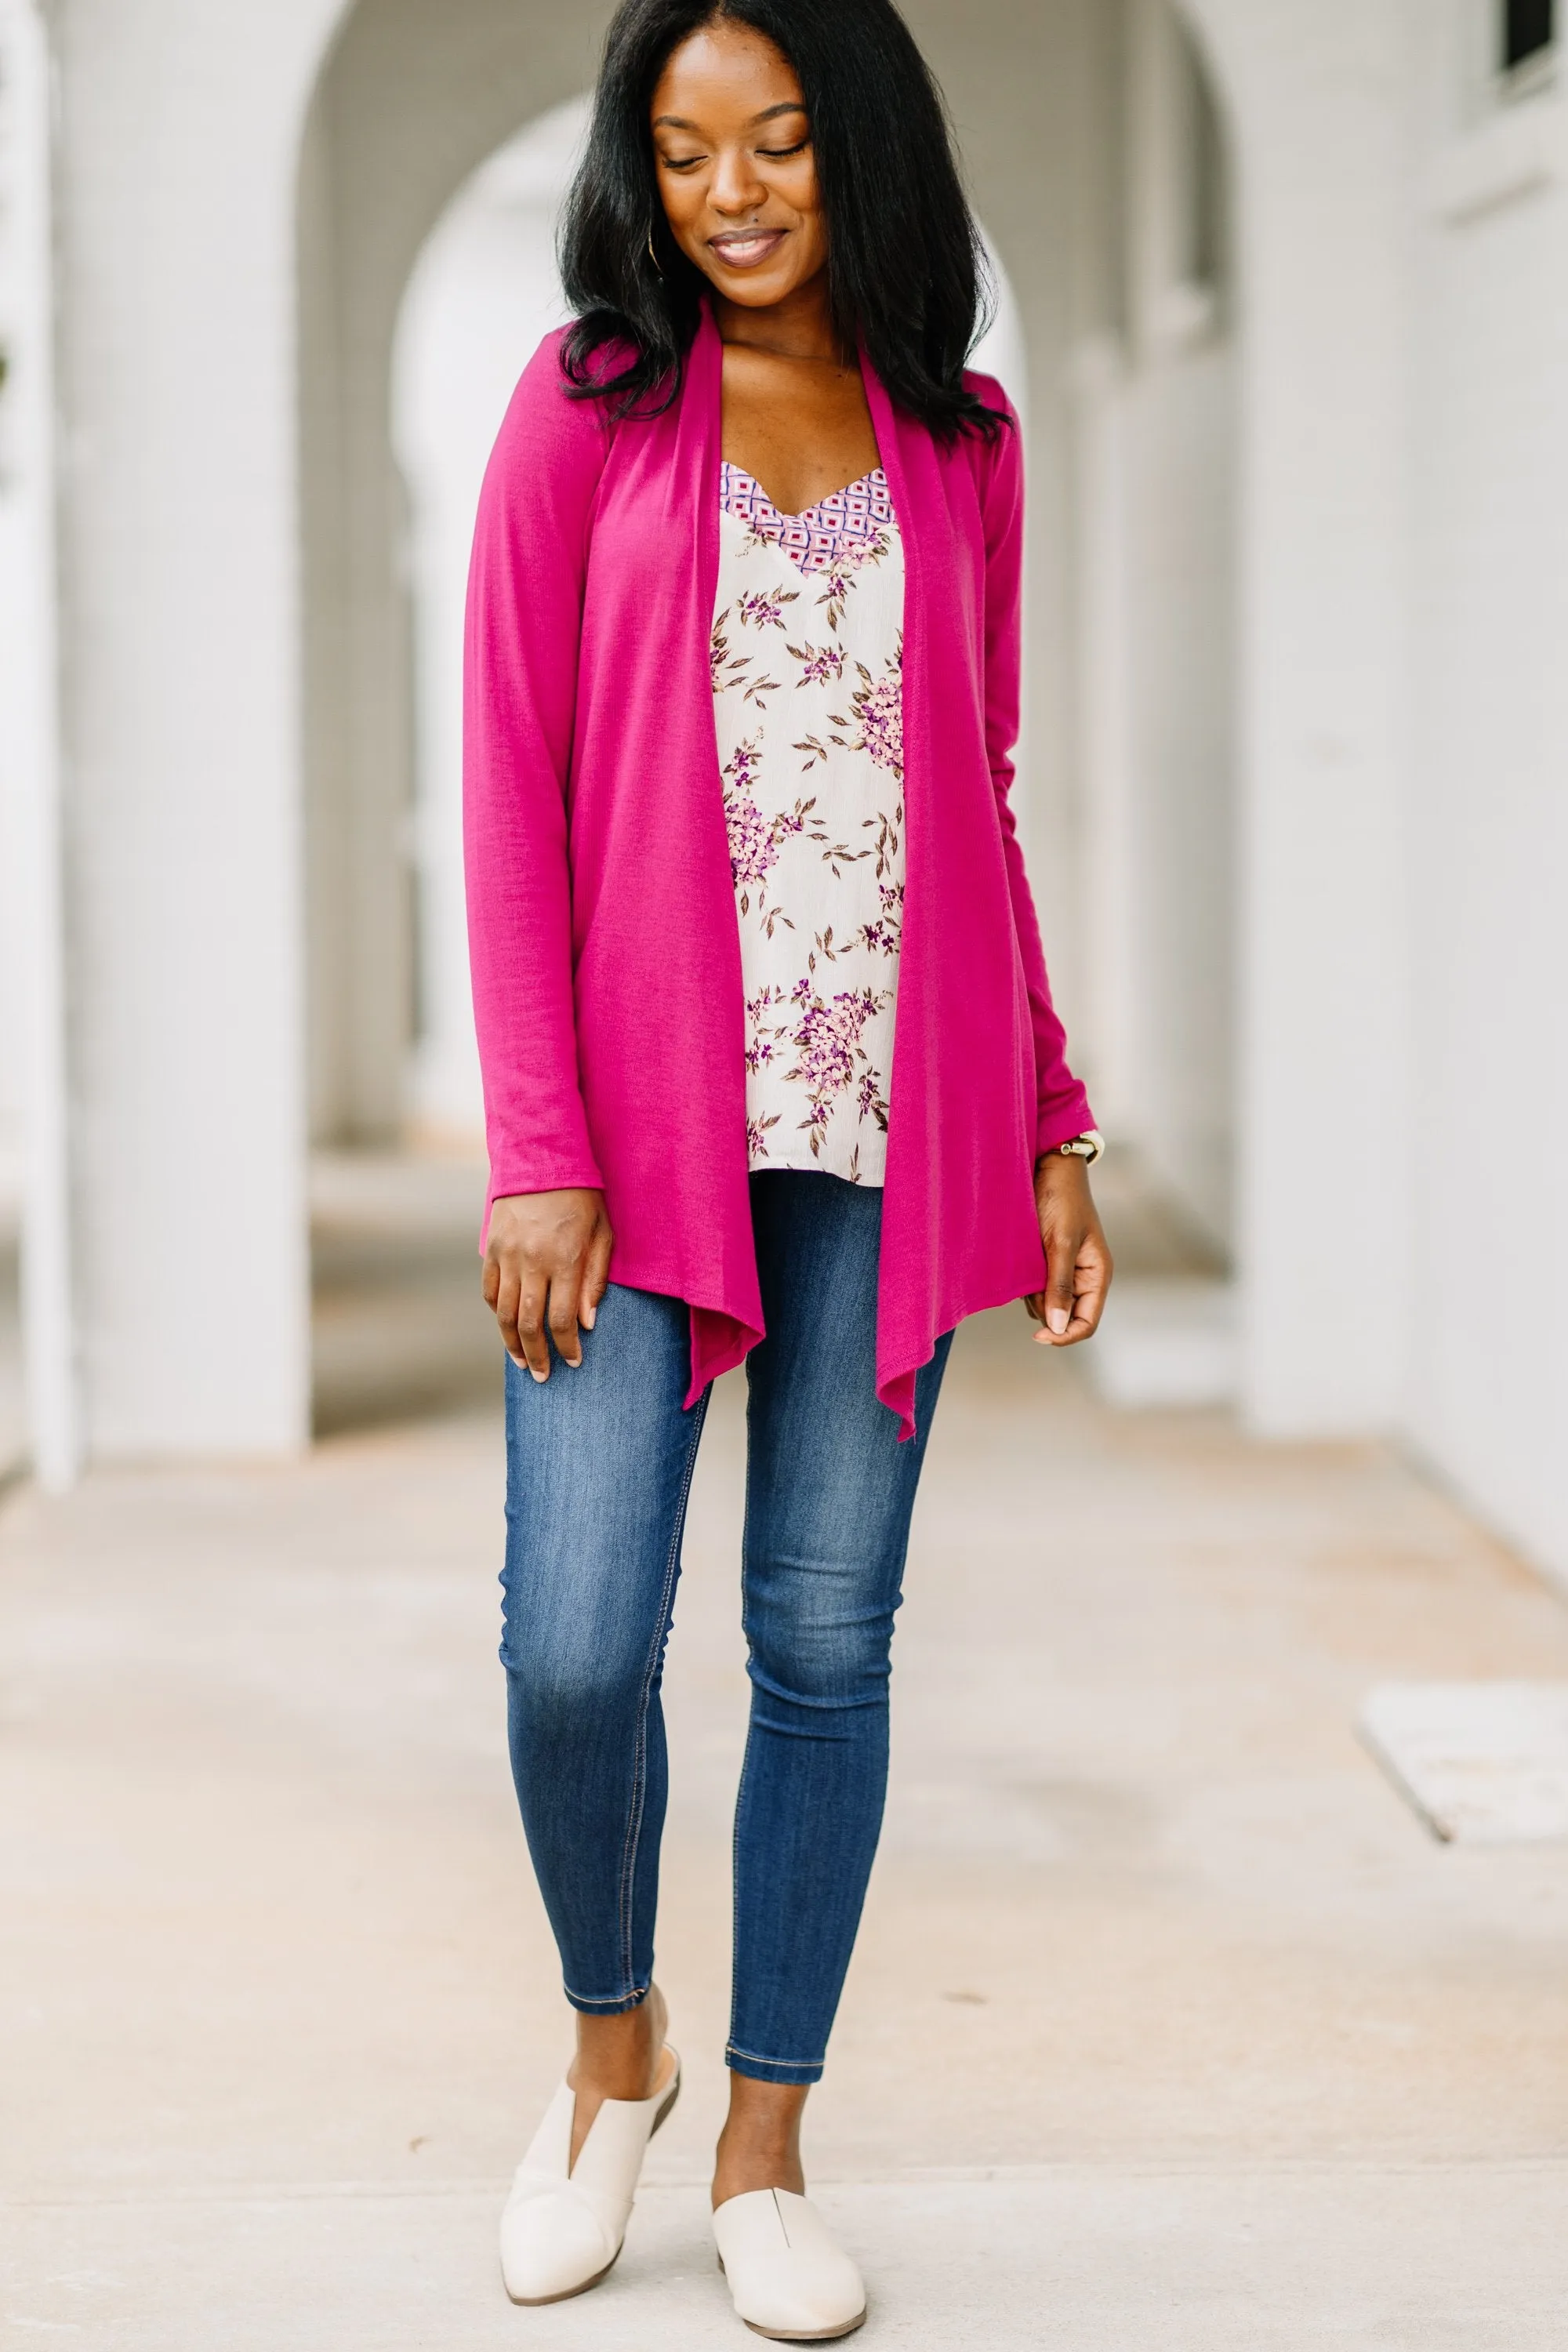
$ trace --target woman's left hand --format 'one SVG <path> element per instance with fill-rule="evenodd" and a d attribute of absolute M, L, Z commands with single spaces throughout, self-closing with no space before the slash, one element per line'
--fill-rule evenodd
<path fill-rule="evenodd" d="M 1113 1272 L 1111 1257 L 1092 1197 L 1086 1161 L 1059 1152 L 1045 1153 L 1036 1169 L 1035 1192 L 1041 1235 L 1047 1255 L 1047 1277 L 1046 1290 L 1024 1300 L 1028 1314 L 1043 1327 L 1036 1335 L 1037 1345 L 1068 1347 L 1090 1337 L 1098 1327 Z"/>

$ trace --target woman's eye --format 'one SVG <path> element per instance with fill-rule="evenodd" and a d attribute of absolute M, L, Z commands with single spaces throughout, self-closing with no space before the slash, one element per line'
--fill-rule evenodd
<path fill-rule="evenodd" d="M 758 149 L 758 155 L 770 160 L 784 160 L 803 152 L 809 142 L 805 138 L 790 146 L 781 149 Z"/>
<path fill-rule="evenodd" d="M 668 169 L 678 172 L 689 171 L 704 159 L 700 155 L 681 157 L 666 156 L 661 159 Z"/>

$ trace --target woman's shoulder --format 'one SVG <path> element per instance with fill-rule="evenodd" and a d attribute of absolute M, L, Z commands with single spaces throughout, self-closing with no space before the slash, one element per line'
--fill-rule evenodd
<path fill-rule="evenodd" d="M 1016 408 L 998 378 L 979 371 L 964 369 L 962 380 L 965 390 L 974 395 L 988 408 L 1001 412 L 1016 419 Z"/>
<path fill-rule="evenodd" d="M 975 370 L 964 370 L 963 376 L 963 388 L 979 399 L 985 407 L 1003 415 L 1008 421 L 990 435 L 975 429 L 963 430 L 957 437 L 957 446 L 963 451 L 984 495 L 993 484 L 1022 472 L 1022 439 L 1016 408 L 997 378 Z"/>
<path fill-rule="evenodd" d="M 554 327 L 541 339 L 518 382 L 500 424 L 500 441 L 526 447 L 534 459 L 560 446 L 561 451 L 605 440 L 605 415 L 600 400 L 573 399 L 574 386 L 562 363 L 562 351 L 570 327 Z"/>
<path fill-rule="evenodd" d="M 546 332 L 521 373 L 505 413 L 496 445 L 496 458 L 504 464 L 603 466 L 609 427 L 603 403 L 579 391 L 564 371 L 563 350 L 571 328 L 567 324 Z"/>

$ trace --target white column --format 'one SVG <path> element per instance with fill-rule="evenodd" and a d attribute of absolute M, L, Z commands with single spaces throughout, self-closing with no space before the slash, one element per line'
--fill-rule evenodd
<path fill-rule="evenodd" d="M 30 1448 L 36 1475 L 46 1488 L 63 1489 L 76 1475 L 80 1454 L 72 1305 L 56 612 L 54 375 L 51 285 L 51 85 L 47 37 L 35 0 L 0 0 L 0 164 L 4 244 L 0 248 L 0 325 L 6 363 L 0 511 L 0 842 L 1 924 L 6 947 L 4 983 L 21 1076 L 23 1347 Z"/>
<path fill-rule="evenodd" d="M 339 1 L 74 0 L 56 14 L 62 125 L 57 171 L 62 485 L 59 529 L 73 1104 L 72 1187 L 85 1433 L 93 1457 L 287 1454 L 309 1436 L 310 1350 L 304 1099 L 296 222 L 300 122 Z"/>
<path fill-rule="evenodd" d="M 1407 972 L 1403 839 L 1404 361 L 1407 345 L 1403 112 L 1405 53 L 1398 0 L 1186 0 L 1218 70 L 1235 142 L 1243 335 L 1241 537 L 1239 1244 L 1245 1323 L 1244 1402 L 1256 1426 L 1294 1435 L 1377 1428 L 1398 1419 L 1405 1377 L 1409 1209 Z"/>

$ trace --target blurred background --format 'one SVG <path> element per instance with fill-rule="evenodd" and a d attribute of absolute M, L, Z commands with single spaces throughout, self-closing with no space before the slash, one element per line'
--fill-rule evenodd
<path fill-rule="evenodd" d="M 1095 1346 L 1047 1360 L 1016 1311 L 964 1328 L 932 1444 L 900 1634 L 894 1811 L 811 2145 L 907 2344 L 997 2347 L 1557 2347 L 1563 2307 L 1568 1776 L 1568 96 L 1558 0 L 907 0 L 949 100 L 998 292 L 983 352 L 1023 415 L 1029 492 L 1026 716 L 1017 796 L 1057 995 L 1111 1150 L 1097 1176 L 1120 1278 Z M 257 2347 L 511 2342 L 490 2276 L 495 2194 L 558 2067 L 563 2026 L 506 1778 L 494 1641 L 500 1525 L 500 1350 L 477 1292 L 483 1156 L 459 872 L 458 658 L 467 543 L 486 454 L 516 374 L 561 309 L 552 244 L 609 11 L 605 0 L 0 0 L 0 2007 L 23 2131 L 0 2154 L 18 2232 L 14 2317 L 133 2352 Z M 729 1804 L 745 1713 L 734 1591 L 744 1433 L 736 1378 L 716 1396 L 694 1495 L 669 1688 L 674 1768 L 661 1951 L 692 2073 L 615 2282 L 534 2332 L 598 2352 L 727 2342 L 697 2194 L 720 2090 Z"/>

